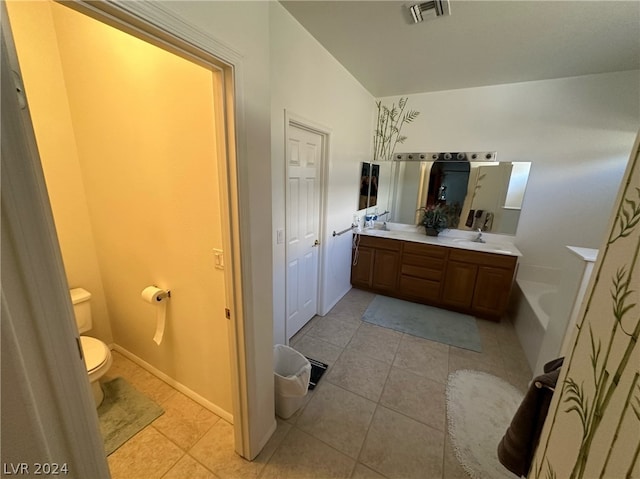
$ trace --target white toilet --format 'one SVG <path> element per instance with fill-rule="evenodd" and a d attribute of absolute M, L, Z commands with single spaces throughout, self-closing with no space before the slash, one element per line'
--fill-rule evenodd
<path fill-rule="evenodd" d="M 84 289 L 80 288 L 75 288 L 70 290 L 71 297 L 76 321 L 80 335 L 81 345 L 96 407 L 100 406 L 104 398 L 104 393 L 101 387 L 99 380 L 107 371 L 110 367 L 112 363 L 112 356 L 110 351 L 106 344 L 99 340 L 88 336 L 81 335 L 92 328 L 91 305 L 90 306 L 91 293 Z"/>

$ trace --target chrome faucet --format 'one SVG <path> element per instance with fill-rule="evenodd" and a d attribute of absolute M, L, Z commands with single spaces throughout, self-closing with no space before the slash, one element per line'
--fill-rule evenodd
<path fill-rule="evenodd" d="M 478 235 L 473 239 L 472 240 L 473 242 L 484 243 L 485 241 L 482 237 L 482 232 L 481 228 L 478 228 Z"/>

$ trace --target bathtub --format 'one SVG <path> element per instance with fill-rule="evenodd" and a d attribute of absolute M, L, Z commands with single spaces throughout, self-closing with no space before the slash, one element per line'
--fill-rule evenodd
<path fill-rule="evenodd" d="M 517 284 L 528 306 L 532 311 L 535 317 L 545 331 L 549 322 L 549 318 L 551 314 L 553 303 L 557 295 L 557 288 L 553 285 L 523 280 L 518 280 Z"/>
<path fill-rule="evenodd" d="M 520 342 L 533 372 L 535 376 L 542 373 L 544 365 L 549 361 L 565 355 L 569 349 L 575 336 L 578 317 L 597 255 L 597 250 L 579 247 L 567 246 L 567 253 L 561 269 L 556 270 L 523 264 L 519 269 L 511 300 L 510 316 Z"/>
<path fill-rule="evenodd" d="M 519 340 L 532 371 L 536 368 L 539 353 L 544 340 L 552 310 L 557 294 L 557 289 L 555 285 L 539 282 L 517 279 L 515 285 L 510 315 Z"/>

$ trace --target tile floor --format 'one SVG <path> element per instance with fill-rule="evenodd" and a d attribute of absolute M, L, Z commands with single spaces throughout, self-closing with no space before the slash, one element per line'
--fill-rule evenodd
<path fill-rule="evenodd" d="M 390 478 L 451 479 L 468 477 L 457 462 L 448 438 L 446 423 L 445 389 L 448 374 L 458 369 L 476 369 L 496 375 L 525 390 L 532 374 L 509 321 L 499 323 L 477 320 L 484 353 L 477 353 L 418 338 L 363 322 L 360 318 L 374 295 L 353 288 L 326 317 L 315 317 L 291 340 L 291 345 L 306 355 L 329 364 L 329 368 L 316 388 L 308 394 L 303 407 L 288 420 L 278 420 L 278 429 L 258 458 L 251 463 L 234 454 L 232 426 L 119 354 L 114 352 L 114 364 L 108 375 L 123 377 L 162 406 L 166 412 L 107 458 L 113 479 L 130 478 L 142 479 L 333 478 Z"/>

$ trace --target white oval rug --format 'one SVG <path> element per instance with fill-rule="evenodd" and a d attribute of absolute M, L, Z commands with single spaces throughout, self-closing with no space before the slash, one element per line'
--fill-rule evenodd
<path fill-rule="evenodd" d="M 512 479 L 518 478 L 500 463 L 497 454 L 497 448 L 524 396 L 518 389 L 500 378 L 483 372 L 470 370 L 459 370 L 449 375 L 446 392 L 447 400 L 447 419 L 449 431 L 457 459 L 470 476 L 475 479 Z"/>

